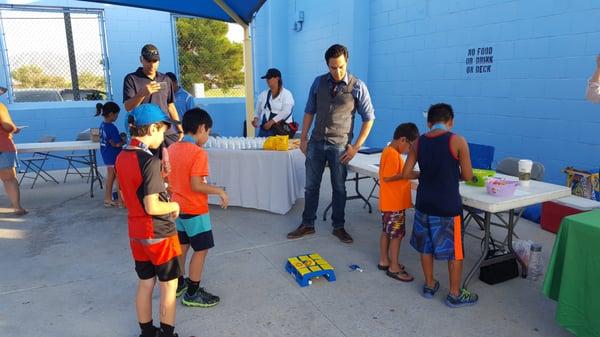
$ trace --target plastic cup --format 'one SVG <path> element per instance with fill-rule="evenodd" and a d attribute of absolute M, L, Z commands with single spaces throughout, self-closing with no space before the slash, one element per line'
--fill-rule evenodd
<path fill-rule="evenodd" d="M 529 186 L 530 184 L 531 173 L 532 169 L 533 163 L 531 160 L 523 159 L 519 160 L 518 164 L 519 176 L 520 185 L 525 186 Z"/>

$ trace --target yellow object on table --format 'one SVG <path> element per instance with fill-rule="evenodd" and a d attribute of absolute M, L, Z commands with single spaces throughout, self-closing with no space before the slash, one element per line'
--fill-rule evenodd
<path fill-rule="evenodd" d="M 288 151 L 289 147 L 289 136 L 285 135 L 287 136 L 272 136 L 267 138 L 263 146 L 263 149 L 266 150 L 285 151 Z"/>

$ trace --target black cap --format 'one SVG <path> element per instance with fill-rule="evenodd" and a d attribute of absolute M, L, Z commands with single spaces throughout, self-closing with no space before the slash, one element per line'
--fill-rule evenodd
<path fill-rule="evenodd" d="M 269 68 L 271 69 L 268 69 L 266 74 L 260 78 L 263 79 L 269 79 L 274 77 L 278 77 L 281 78 L 281 73 L 278 69 L 274 68 Z"/>
<path fill-rule="evenodd" d="M 144 45 L 141 51 L 141 56 L 147 61 L 153 62 L 156 61 L 160 61 L 160 57 L 159 52 L 157 47 L 151 44 L 148 44 Z"/>

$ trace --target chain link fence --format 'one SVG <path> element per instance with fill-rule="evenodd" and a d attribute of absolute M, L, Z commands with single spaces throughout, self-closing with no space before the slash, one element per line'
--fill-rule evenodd
<path fill-rule="evenodd" d="M 12 102 L 35 102 L 85 100 L 100 100 L 107 99 L 107 79 L 104 65 L 103 38 L 101 23 L 101 12 L 88 12 L 82 13 L 58 10 L 54 11 L 49 10 L 39 11 L 34 10 L 2 9 L 0 13 L 5 49 L 5 69 L 9 70 L 12 89 Z"/>
<path fill-rule="evenodd" d="M 198 97 L 245 97 L 243 59 L 243 43 L 230 39 L 228 23 L 207 19 L 180 17 L 176 17 L 177 47 L 180 77 L 179 82 L 187 91 Z"/>

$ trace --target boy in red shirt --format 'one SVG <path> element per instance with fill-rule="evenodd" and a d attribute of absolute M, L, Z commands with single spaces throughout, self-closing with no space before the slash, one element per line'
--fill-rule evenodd
<path fill-rule="evenodd" d="M 405 210 L 412 207 L 411 182 L 401 178 L 404 162 L 402 155 L 408 152 L 412 144 L 419 136 L 418 128 L 412 123 L 405 123 L 398 126 L 394 133 L 392 142 L 383 151 L 380 161 L 379 173 L 380 191 L 380 210 L 382 214 L 382 222 L 383 228 L 380 238 L 380 258 L 378 269 L 386 271 L 386 275 L 399 281 L 410 282 L 414 280 L 413 276 L 406 272 L 404 266 L 398 263 L 401 239 L 405 236 Z"/>
<path fill-rule="evenodd" d="M 186 111 L 183 117 L 183 127 L 186 137 L 182 142 L 172 144 L 167 150 L 171 159 L 171 171 L 169 175 L 169 187 L 174 199 L 181 207 L 181 212 L 176 222 L 179 239 L 183 253 L 180 258 L 180 262 L 183 272 L 178 281 L 177 296 L 183 295 L 182 302 L 185 306 L 198 307 L 211 307 L 219 303 L 220 298 L 206 291 L 200 284 L 204 264 L 208 250 L 214 246 L 214 242 L 208 204 L 208 194 L 218 195 L 221 199 L 221 207 L 226 208 L 229 201 L 224 189 L 206 183 L 209 172 L 208 157 L 206 152 L 202 147 L 208 139 L 212 124 L 212 120 L 207 111 L 197 108 Z M 186 254 L 191 245 L 194 251 L 190 263 L 188 280 L 184 279 Z"/>
<path fill-rule="evenodd" d="M 117 157 L 115 167 L 122 195 L 127 206 L 128 214 L 128 229 L 132 254 L 135 261 L 135 269 L 139 278 L 136 300 L 137 316 L 142 333 L 139 337 L 176 337 L 174 330 L 177 280 L 181 273 L 178 258 L 181 253 L 174 220 L 179 214 L 179 204 L 169 201 L 161 171 L 161 160 L 150 151 L 157 149 L 164 140 L 164 134 L 170 125 L 178 122 L 170 119 L 155 104 L 142 104 L 132 111 L 128 118 L 132 139 L 129 145 Z M 160 285 L 160 330 L 152 325 L 152 296 L 157 277 Z"/>

